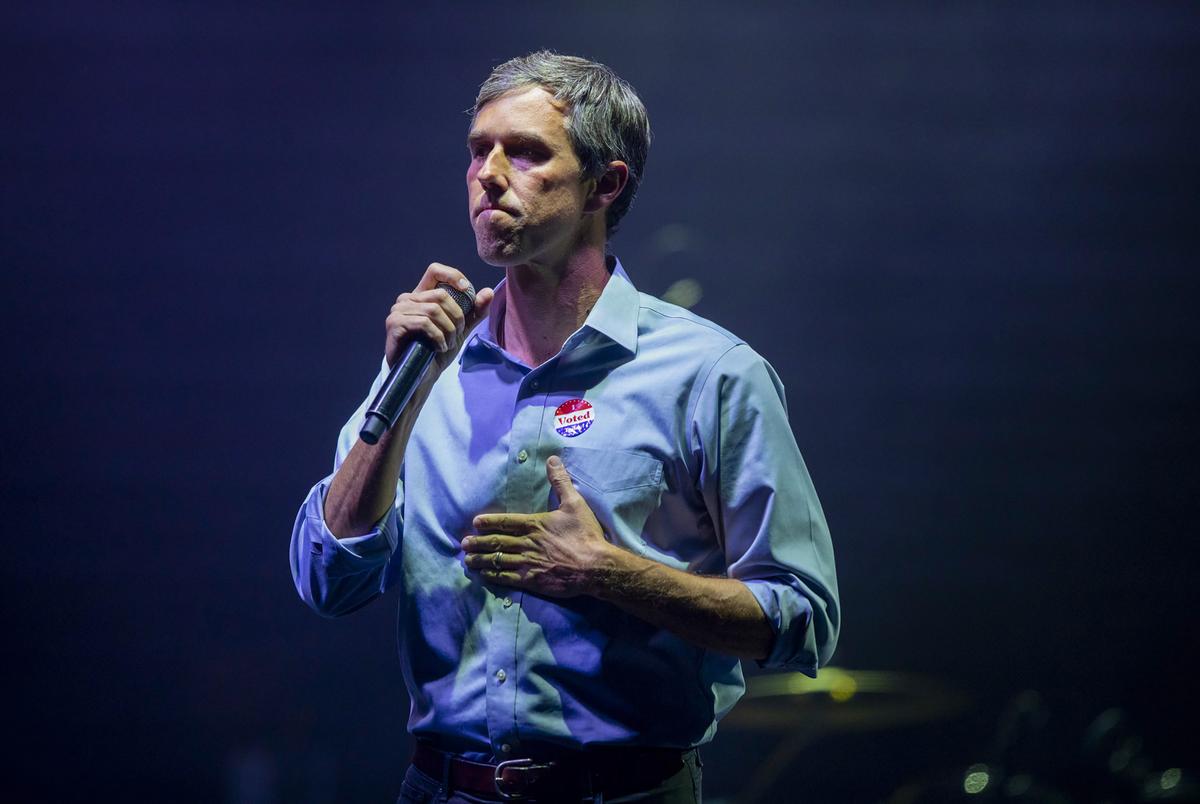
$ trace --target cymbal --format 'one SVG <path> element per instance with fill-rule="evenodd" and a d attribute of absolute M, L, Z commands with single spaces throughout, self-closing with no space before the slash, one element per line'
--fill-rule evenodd
<path fill-rule="evenodd" d="M 721 722 L 721 729 L 763 732 L 802 730 L 807 733 L 871 731 L 951 718 L 965 710 L 969 700 L 964 693 L 939 680 L 915 674 L 827 667 L 820 670 L 816 679 L 797 673 L 757 676 L 748 680 L 746 695 Z"/>

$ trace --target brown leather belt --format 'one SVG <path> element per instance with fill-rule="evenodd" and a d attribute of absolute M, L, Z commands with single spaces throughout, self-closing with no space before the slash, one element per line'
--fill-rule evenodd
<path fill-rule="evenodd" d="M 538 799 L 549 801 L 583 800 L 601 792 L 605 797 L 614 797 L 654 787 L 682 769 L 685 752 L 678 749 L 639 748 L 605 748 L 546 758 L 525 758 L 509 760 L 496 764 L 467 760 L 459 756 L 443 752 L 425 742 L 418 742 L 411 763 L 423 773 L 455 790 L 476 795 L 515 801 Z"/>

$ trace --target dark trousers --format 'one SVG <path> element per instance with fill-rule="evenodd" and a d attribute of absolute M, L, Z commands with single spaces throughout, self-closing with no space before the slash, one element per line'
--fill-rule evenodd
<path fill-rule="evenodd" d="M 581 801 L 591 804 L 701 804 L 701 765 L 697 751 L 685 753 L 683 766 L 679 771 L 653 788 L 633 793 L 624 793 L 616 798 L 608 798 L 600 794 L 592 798 L 563 802 L 544 799 L 521 799 L 522 804 L 577 804 Z M 503 800 L 498 794 L 493 797 L 482 797 L 455 790 L 447 791 L 441 781 L 433 778 L 414 767 L 409 766 L 396 804 L 492 804 Z"/>

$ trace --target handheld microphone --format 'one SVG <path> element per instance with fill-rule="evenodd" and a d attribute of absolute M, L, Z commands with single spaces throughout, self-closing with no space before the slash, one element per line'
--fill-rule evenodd
<path fill-rule="evenodd" d="M 433 360 L 436 350 L 424 336 L 414 336 L 400 357 L 392 366 L 387 377 L 367 411 L 365 420 L 360 432 L 360 438 L 368 444 L 375 445 L 385 432 L 393 426 L 407 405 Z M 475 298 L 473 287 L 461 290 L 445 283 L 439 283 L 438 287 L 446 290 L 466 315 L 473 309 Z"/>

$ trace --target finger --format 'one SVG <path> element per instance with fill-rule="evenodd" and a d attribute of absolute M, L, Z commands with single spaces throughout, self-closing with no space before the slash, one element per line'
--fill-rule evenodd
<path fill-rule="evenodd" d="M 523 557 L 514 554 L 501 552 L 488 552 L 484 553 L 469 553 L 464 558 L 464 562 L 469 569 L 480 571 L 492 571 L 496 572 L 509 571 L 518 571 L 520 567 L 524 565 L 525 561 Z"/>
<path fill-rule="evenodd" d="M 420 313 L 430 320 L 442 334 L 444 341 L 450 349 L 457 345 L 458 335 L 458 327 L 451 317 L 438 301 L 428 301 L 420 304 Z"/>
<path fill-rule="evenodd" d="M 444 288 L 440 288 L 435 292 L 439 295 L 437 301 L 453 328 L 453 337 L 456 344 L 465 341 L 466 314 L 458 303 Z"/>
<path fill-rule="evenodd" d="M 425 316 L 437 321 L 442 328 L 449 333 L 458 331 L 458 326 L 455 315 L 447 309 L 442 299 L 448 295 L 442 290 L 435 290 L 401 295 L 392 306 L 385 324 L 390 328 L 398 321 L 408 316 Z M 460 309 L 457 318 L 463 318 Z"/>
<path fill-rule="evenodd" d="M 446 308 L 447 312 L 450 313 L 452 309 L 457 309 L 461 315 L 461 308 L 451 295 L 450 290 L 445 283 L 441 283 L 432 290 L 425 290 L 415 291 L 410 294 L 407 294 L 409 298 L 422 302 L 434 302 Z"/>
<path fill-rule="evenodd" d="M 479 573 L 486 581 L 495 585 L 516 588 L 521 588 L 523 585 L 523 580 L 520 573 L 508 571 L 497 571 L 493 569 L 489 570 L 480 570 Z"/>
<path fill-rule="evenodd" d="M 441 345 L 445 340 L 445 335 L 439 327 L 423 315 L 417 313 L 400 311 L 390 314 L 385 323 L 389 344 L 393 342 L 398 344 L 416 335 L 424 335 L 441 350 Z"/>
<path fill-rule="evenodd" d="M 527 545 L 527 540 L 523 537 L 512 536 L 492 533 L 487 533 L 479 535 L 471 535 L 464 538 L 461 544 L 465 553 L 485 553 L 502 552 L 512 554 L 521 553 Z"/>
<path fill-rule="evenodd" d="M 417 291 L 436 289 L 439 282 L 444 282 L 454 287 L 464 290 L 472 287 L 471 283 L 461 271 L 450 266 L 435 262 L 430 264 L 416 287 Z"/>
<path fill-rule="evenodd" d="M 438 320 L 443 320 L 440 314 L 444 314 L 444 320 L 449 323 L 449 329 L 457 328 L 456 319 L 462 319 L 462 313 L 444 289 L 439 288 L 431 291 L 422 291 L 404 295 L 398 298 L 392 309 L 392 313 L 407 314 L 422 314 L 438 316 Z M 456 316 L 454 310 L 458 310 Z"/>
<path fill-rule="evenodd" d="M 494 513 L 496 514 L 482 514 L 475 517 L 473 521 L 473 526 L 477 532 L 494 532 L 518 535 L 522 535 L 532 532 L 535 527 L 536 519 L 535 515 L 523 514 Z"/>
<path fill-rule="evenodd" d="M 439 305 L 452 325 L 456 334 L 461 336 L 465 322 L 465 315 L 461 307 L 444 287 L 439 287 L 433 291 L 429 291 L 431 301 Z"/>
<path fill-rule="evenodd" d="M 547 476 L 551 486 L 561 503 L 577 494 L 571 478 L 562 461 L 557 455 L 551 455 L 547 461 Z"/>
<path fill-rule="evenodd" d="M 490 288 L 485 288 L 476 295 L 474 304 L 471 310 L 465 314 L 459 304 L 444 287 L 440 286 L 432 290 L 415 292 L 409 295 L 414 300 L 425 302 L 434 302 L 440 305 L 454 326 L 454 344 L 464 343 L 476 324 L 486 316 L 494 296 L 494 291 Z"/>
<path fill-rule="evenodd" d="M 406 335 L 417 334 L 423 335 L 439 351 L 445 351 L 448 347 L 446 334 L 435 322 L 425 315 L 409 313 L 399 319 L 399 323 L 401 332 L 397 334 L 397 338 L 402 338 Z"/>

